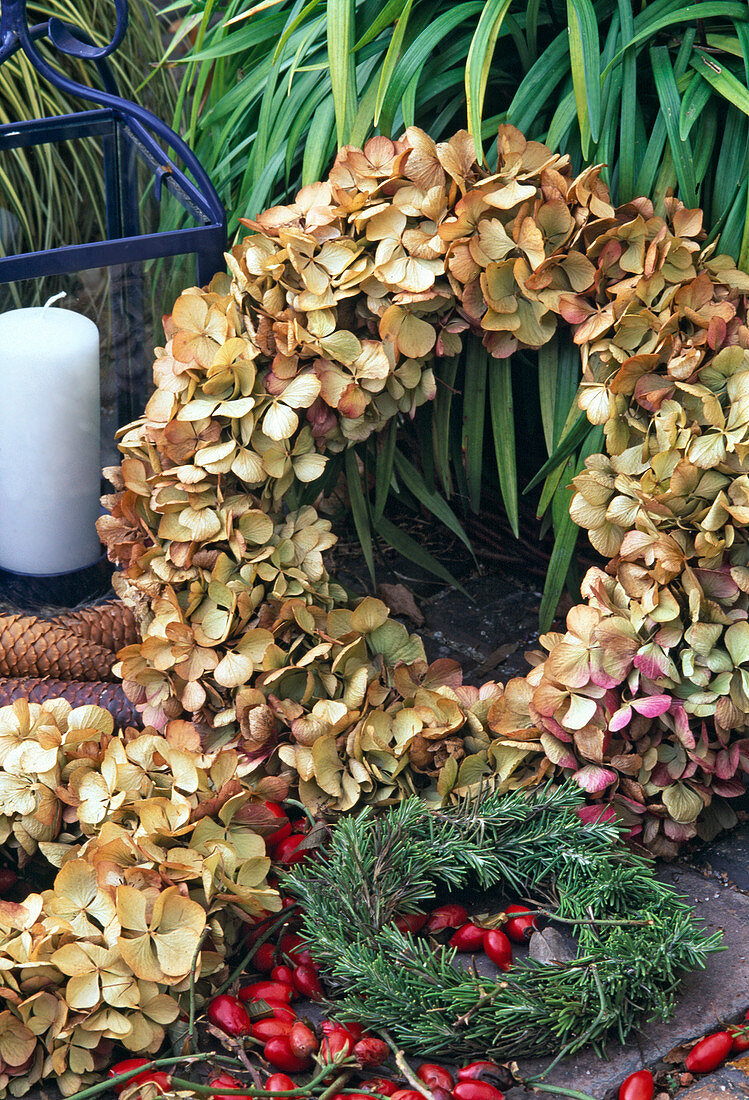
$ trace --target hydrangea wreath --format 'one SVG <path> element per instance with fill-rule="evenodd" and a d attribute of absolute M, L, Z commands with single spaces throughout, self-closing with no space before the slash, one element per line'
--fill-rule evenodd
<path fill-rule="evenodd" d="M 725 800 L 741 793 L 749 762 L 749 554 L 746 534 L 749 517 L 749 339 L 745 301 L 749 277 L 704 244 L 701 213 L 668 199 L 664 218 L 643 198 L 614 210 L 596 166 L 573 178 L 568 159 L 502 125 L 495 173 L 482 168 L 466 131 L 439 145 L 413 127 L 397 143 L 382 137 L 340 151 L 327 181 L 303 188 L 293 204 L 263 212 L 228 258 L 231 274 L 182 293 L 166 323 L 167 345 L 157 351 L 154 392 L 143 419 L 124 431 L 101 535 L 120 567 L 120 593 L 140 610 L 143 640 L 120 653 L 119 673 L 145 721 L 164 732 L 172 721 L 187 721 L 203 746 L 232 745 L 248 775 L 282 776 L 314 810 L 343 811 L 417 792 L 439 802 L 489 779 L 501 790 L 532 785 L 553 773 L 571 775 L 593 800 L 609 800 L 639 840 L 659 855 L 673 855 L 680 841 L 734 820 Z M 462 339 L 478 340 L 498 359 L 549 342 L 561 320 L 572 327 L 584 361 L 579 403 L 593 424 L 603 426 L 607 453 L 592 455 L 576 481 L 571 513 L 609 563 L 585 576 L 582 603 L 568 614 L 567 631 L 542 637 L 547 655 L 525 679 L 466 688 L 457 665 L 441 660 L 427 668 L 422 647 L 374 598 L 352 603 L 326 572 L 323 555 L 336 538 L 301 492 L 321 476 L 328 458 L 435 396 L 435 361 L 459 354 Z"/>
<path fill-rule="evenodd" d="M 141 641 L 122 650 L 117 670 L 146 727 L 115 732 L 112 717 L 98 707 L 18 703 L 0 712 L 0 846 L 39 885 L 46 861 L 58 869 L 52 887 L 0 906 L 0 1094 L 18 1095 L 52 1074 L 67 1095 L 88 1083 L 108 1061 L 114 1040 L 134 1051 L 156 1052 L 185 1002 L 226 981 L 226 958 L 248 921 L 281 908 L 262 838 L 273 826 L 261 802 L 294 793 L 315 813 L 331 815 L 367 804 L 377 809 L 416 793 L 433 805 L 448 804 L 488 784 L 499 794 L 567 775 L 590 797 L 592 818 L 609 801 L 640 841 L 666 856 L 698 829 L 731 820 L 724 800 L 739 793 L 749 764 L 746 510 L 749 362 L 745 299 L 749 278 L 704 245 L 700 214 L 670 200 L 663 218 L 643 199 L 614 210 L 595 167 L 573 178 L 568 161 L 508 126 L 500 129 L 496 173 L 479 166 L 467 133 L 437 146 L 419 130 L 340 151 L 328 181 L 302 189 L 293 205 L 265 211 L 229 257 L 230 273 L 177 299 L 154 369 L 156 388 L 142 419 L 121 433 L 122 466 L 109 471 L 115 490 L 99 528 L 118 573 L 119 592 L 140 618 Z M 373 598 L 353 601 L 328 577 L 323 556 L 336 539 L 302 494 L 323 472 L 327 459 L 435 395 L 435 359 L 458 355 L 462 339 L 480 340 L 498 359 L 549 342 L 560 319 L 573 327 L 584 358 L 580 402 L 591 421 L 604 427 L 606 448 L 577 479 L 572 513 L 610 562 L 590 571 L 566 632 L 541 639 L 548 654 L 525 679 L 467 688 L 453 662 L 426 663 L 422 646 Z"/>

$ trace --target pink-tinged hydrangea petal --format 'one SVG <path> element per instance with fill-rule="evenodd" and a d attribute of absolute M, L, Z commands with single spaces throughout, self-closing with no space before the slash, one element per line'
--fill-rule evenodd
<path fill-rule="evenodd" d="M 617 780 L 617 772 L 591 764 L 585 766 L 577 771 L 571 778 L 589 794 L 600 793 Z"/>
<path fill-rule="evenodd" d="M 633 662 L 635 667 L 645 676 L 649 679 L 656 679 L 660 676 L 666 675 L 668 664 L 666 656 L 661 649 L 650 644 L 641 648 L 641 651 L 636 654 Z"/>
<path fill-rule="evenodd" d="M 632 715 L 632 709 L 628 704 L 619 708 L 611 717 L 608 727 L 610 731 L 615 732 L 625 728 L 630 722 Z"/>
<path fill-rule="evenodd" d="M 739 761 L 739 752 L 738 745 L 734 744 L 729 748 L 718 752 L 716 756 L 715 765 L 715 776 L 723 781 L 734 777 L 738 769 Z"/>
<path fill-rule="evenodd" d="M 166 728 L 169 718 L 162 707 L 157 707 L 146 705 L 142 711 L 142 719 L 145 726 L 151 726 L 160 732 Z"/>
<path fill-rule="evenodd" d="M 669 817 L 664 820 L 664 833 L 672 840 L 682 843 L 694 837 L 696 833 L 696 827 L 694 823 L 686 824 L 679 824 Z"/>
<path fill-rule="evenodd" d="M 738 594 L 739 590 L 736 583 L 726 570 L 713 570 L 701 568 L 695 568 L 694 573 L 706 596 L 711 599 L 734 599 Z"/>
<path fill-rule="evenodd" d="M 669 710 L 672 702 L 671 696 L 664 694 L 651 696 L 641 699 L 632 700 L 631 705 L 636 712 L 646 717 L 652 718 L 660 715 Z"/>
<path fill-rule="evenodd" d="M 619 709 L 621 701 L 620 692 L 613 690 L 607 690 L 604 697 L 604 706 L 610 714 Z"/>
<path fill-rule="evenodd" d="M 539 723 L 554 736 L 560 740 L 569 743 L 573 743 L 574 739 L 572 735 L 554 719 L 549 717 L 542 717 Z"/>
<path fill-rule="evenodd" d="M 696 743 L 694 735 L 690 727 L 688 717 L 684 708 L 681 704 L 672 702 L 670 713 L 673 718 L 675 732 L 679 740 L 686 749 L 693 749 Z"/>
<path fill-rule="evenodd" d="M 614 800 L 617 806 L 623 807 L 626 813 L 627 811 L 639 816 L 646 814 L 648 811 L 647 806 L 618 792 Z"/>
<path fill-rule="evenodd" d="M 578 817 L 586 824 L 605 822 L 616 819 L 616 813 L 611 805 L 592 804 L 580 807 L 576 811 Z"/>
<path fill-rule="evenodd" d="M 592 667 L 590 675 L 591 682 L 598 686 L 608 690 L 617 687 L 620 681 L 609 675 L 605 670 Z"/>
<path fill-rule="evenodd" d="M 736 778 L 728 780 L 721 780 L 717 779 L 713 782 L 712 787 L 713 792 L 718 795 L 727 798 L 739 797 L 746 792 L 746 788 L 742 780 Z"/>

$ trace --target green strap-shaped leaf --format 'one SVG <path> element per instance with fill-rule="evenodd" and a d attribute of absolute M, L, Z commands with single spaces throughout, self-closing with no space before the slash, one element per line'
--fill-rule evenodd
<path fill-rule="evenodd" d="M 369 512 L 354 448 L 348 448 L 345 457 L 345 470 L 347 482 L 347 486 L 353 519 L 357 534 L 373 585 L 376 586 L 376 576 L 371 528 Z"/>
<path fill-rule="evenodd" d="M 616 53 L 604 70 L 604 76 L 621 58 L 626 51 L 636 47 L 641 43 L 655 36 L 657 32 L 675 24 L 685 24 L 691 20 L 702 20 L 717 17 L 723 20 L 731 19 L 746 21 L 749 17 L 749 11 L 745 4 L 730 2 L 730 0 L 705 0 L 707 2 L 682 6 L 677 3 L 672 5 L 673 10 L 667 14 L 656 18 L 650 18 L 647 7 L 635 21 L 638 29 L 634 37 Z"/>
<path fill-rule="evenodd" d="M 528 493 L 573 453 L 591 431 L 591 426 L 584 412 L 580 412 L 570 430 L 562 438 L 554 452 L 538 471 L 526 487 L 523 493 Z"/>
<path fill-rule="evenodd" d="M 524 133 L 530 132 L 535 121 L 560 82 L 569 75 L 569 60 L 567 34 L 563 32 L 556 37 L 535 62 L 520 84 L 507 110 L 507 117 Z"/>
<path fill-rule="evenodd" d="M 487 83 L 498 36 L 504 19 L 510 6 L 511 0 L 487 0 L 472 39 L 465 65 L 465 91 L 467 108 L 468 128 L 473 138 L 479 162 L 483 162 L 483 148 L 481 130 L 482 117 Z"/>
<path fill-rule="evenodd" d="M 315 9 L 320 4 L 321 0 L 309 0 L 309 2 L 288 24 L 284 32 L 279 40 L 273 55 L 274 62 L 280 55 L 289 38 L 293 33 Z"/>
<path fill-rule="evenodd" d="M 580 530 L 569 515 L 569 504 L 572 493 L 565 486 L 559 488 L 560 500 L 564 507 L 560 522 L 555 525 L 555 542 L 548 568 L 539 614 L 539 623 L 542 633 L 549 629 L 554 618 L 569 570 Z M 585 458 L 599 451 L 603 445 L 603 427 L 597 427 L 591 431 L 582 448 L 575 472 L 579 472 L 583 467 Z"/>
<path fill-rule="evenodd" d="M 696 49 L 690 61 L 691 66 L 721 95 L 730 103 L 734 105 L 745 114 L 749 116 L 749 90 L 728 68 L 717 61 L 713 56 L 702 53 L 699 49 Z"/>
<path fill-rule="evenodd" d="M 510 359 L 492 361 L 489 367 L 489 401 L 493 431 L 496 462 L 502 496 L 509 521 L 515 537 L 519 537 L 518 492 L 515 437 L 515 427 Z"/>
<path fill-rule="evenodd" d="M 619 159 L 618 202 L 625 203 L 633 198 L 637 163 L 636 123 L 637 101 L 637 59 L 635 50 L 627 50 L 622 59 L 622 84 L 620 108 Z M 634 20 L 632 12 L 631 0 L 617 0 L 621 26 L 620 32 L 622 44 L 625 48 L 634 36 Z"/>
<path fill-rule="evenodd" d="M 378 126 L 383 102 L 399 58 L 407 28 L 413 0 L 408 0 L 399 17 L 382 65 L 374 112 L 374 125 Z"/>
<path fill-rule="evenodd" d="M 429 23 L 421 33 L 413 40 L 399 60 L 383 102 L 381 115 L 383 128 L 390 130 L 402 96 L 413 79 L 422 72 L 437 46 L 467 19 L 483 10 L 483 2 L 479 0 L 470 0 L 440 15 Z"/>
<path fill-rule="evenodd" d="M 302 181 L 305 185 L 317 181 L 321 176 L 328 158 L 328 152 L 335 125 L 335 114 L 333 101 L 326 98 L 319 106 L 314 113 L 305 144 L 302 171 Z"/>
<path fill-rule="evenodd" d="M 452 496 L 452 482 L 449 457 L 450 451 L 450 420 L 459 361 L 458 355 L 438 361 L 437 392 L 434 402 L 432 418 L 434 459 L 435 467 L 447 497 Z"/>
<path fill-rule="evenodd" d="M 478 337 L 471 335 L 466 342 L 464 364 L 463 419 L 462 445 L 464 457 L 470 507 L 476 515 L 480 510 L 480 502 L 483 458 L 484 426 L 486 399 L 488 354 Z"/>
<path fill-rule="evenodd" d="M 407 0 L 388 0 L 367 28 L 365 32 L 352 48 L 357 51 L 371 42 L 384 30 L 398 19 L 406 4 Z"/>
<path fill-rule="evenodd" d="M 688 139 L 681 139 L 679 131 L 679 122 L 681 114 L 681 99 L 679 95 L 667 47 L 659 46 L 651 48 L 650 57 L 658 96 L 666 127 L 679 186 L 679 198 L 690 208 L 695 208 L 698 204 L 694 166 L 694 158 Z"/>
<path fill-rule="evenodd" d="M 436 576 L 458 590 L 469 599 L 471 598 L 465 588 L 460 584 L 449 570 L 444 566 L 417 541 L 383 515 L 375 522 L 375 529 L 380 536 L 404 557 Z"/>
<path fill-rule="evenodd" d="M 583 150 L 583 154 L 587 159 L 590 140 L 597 144 L 600 135 L 601 115 L 601 88 L 600 49 L 597 18 L 591 0 L 567 0 L 567 12 L 572 76 Z"/>
<path fill-rule="evenodd" d="M 538 351 L 537 367 L 540 407 L 547 454 L 551 454 L 554 444 L 554 417 L 557 387 L 557 379 L 559 363 L 558 338 L 555 333 L 551 340 L 541 347 Z"/>
<path fill-rule="evenodd" d="M 394 417 L 386 430 L 382 433 L 384 437 L 382 445 L 378 451 L 375 468 L 376 472 L 374 515 L 375 521 L 382 516 L 392 485 L 393 470 L 397 439 L 398 418 Z"/>
<path fill-rule="evenodd" d="M 328 60 L 335 111 L 337 139 L 339 147 L 348 141 L 349 132 L 357 111 L 357 94 L 355 73 L 354 36 L 354 28 L 356 0 L 327 0 L 327 30 Z"/>
<path fill-rule="evenodd" d="M 681 108 L 679 120 L 679 136 L 683 139 L 687 138 L 692 128 L 704 109 L 712 94 L 711 86 L 695 71 L 690 80 L 688 86 L 681 99 Z"/>
<path fill-rule="evenodd" d="M 434 516 L 458 537 L 473 555 L 473 547 L 462 525 L 453 511 L 441 495 L 428 487 L 420 473 L 416 468 L 400 451 L 396 451 L 394 457 L 395 469 L 403 484 L 423 506 L 427 508 Z"/>

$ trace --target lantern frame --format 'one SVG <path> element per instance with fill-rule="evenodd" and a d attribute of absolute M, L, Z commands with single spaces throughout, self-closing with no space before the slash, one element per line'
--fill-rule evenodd
<path fill-rule="evenodd" d="M 89 137 L 101 139 L 106 227 L 105 239 L 0 257 L 0 285 L 24 279 L 71 274 L 93 268 L 121 268 L 138 273 L 111 289 L 113 324 L 127 316 L 141 319 L 139 332 L 128 326 L 128 341 L 115 340 L 114 366 L 117 383 L 117 421 L 121 427 L 142 413 L 133 378 L 145 361 L 142 279 L 139 266 L 144 261 L 183 255 L 196 255 L 198 284 L 203 285 L 225 267 L 226 215 L 222 202 L 200 161 L 181 137 L 149 110 L 120 96 L 108 59 L 121 43 L 128 27 L 128 0 L 114 0 L 116 25 L 109 43 L 97 47 L 84 30 L 54 17 L 37 25 L 29 25 L 25 0 L 3 0 L 0 15 L 0 64 L 21 51 L 41 77 L 63 92 L 93 105 L 73 113 L 0 125 L 0 152 Z M 40 578 L 0 570 L 0 591 L 15 601 L 22 589 L 24 604 L 50 602 L 68 606 L 86 596 L 73 574 L 56 574 Z M 156 201 L 161 203 L 163 190 L 171 194 L 198 224 L 180 228 L 141 232 L 137 163 L 148 167 Z M 44 39 L 61 55 L 94 64 L 103 88 L 88 87 L 71 78 L 51 64 L 36 46 Z M 101 588 L 102 562 L 91 567 L 98 572 Z"/>

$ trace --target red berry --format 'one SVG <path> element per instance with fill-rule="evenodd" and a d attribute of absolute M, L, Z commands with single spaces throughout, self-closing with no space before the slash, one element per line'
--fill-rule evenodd
<path fill-rule="evenodd" d="M 495 1062 L 488 1060 L 479 1060 L 468 1064 L 458 1070 L 458 1081 L 475 1080 L 481 1080 L 488 1077 L 500 1078 L 502 1074 L 500 1067 Z"/>
<path fill-rule="evenodd" d="M 261 1000 L 266 1001 L 271 1000 L 289 1004 L 295 995 L 294 987 L 289 983 L 277 981 L 266 980 L 256 982 L 241 988 L 239 992 L 239 997 L 242 1002 Z"/>
<path fill-rule="evenodd" d="M 318 1050 L 319 1046 L 319 1042 L 315 1034 L 307 1025 L 299 1020 L 292 1025 L 289 1040 L 290 1046 L 293 1054 L 297 1057 L 305 1059 Z"/>
<path fill-rule="evenodd" d="M 276 845 L 291 834 L 292 830 L 292 826 L 283 807 L 278 802 L 265 801 L 263 804 L 266 809 L 272 816 L 282 822 L 278 827 L 273 829 L 265 834 L 266 842 L 272 846 Z"/>
<path fill-rule="evenodd" d="M 231 1089 L 240 1089 L 244 1087 L 244 1083 L 240 1081 L 232 1075 L 226 1072 L 223 1072 L 209 1079 L 209 1084 L 213 1087 L 221 1087 Z M 228 1096 L 217 1092 L 212 1094 L 215 1100 L 243 1100 L 242 1096 Z M 249 1094 L 244 1095 L 249 1096 Z"/>
<path fill-rule="evenodd" d="M 316 968 L 310 965 L 303 964 L 295 967 L 293 971 L 293 983 L 295 988 L 302 996 L 314 1001 L 321 1001 L 324 997 L 324 992 L 318 976 Z"/>
<path fill-rule="evenodd" d="M 449 946 L 461 952 L 474 951 L 481 950 L 483 946 L 484 930 L 478 926 L 470 922 L 461 926 L 451 937 L 448 942 Z"/>
<path fill-rule="evenodd" d="M 271 980 L 283 983 L 293 988 L 293 968 L 283 964 L 274 966 L 271 972 Z"/>
<path fill-rule="evenodd" d="M 514 904 L 505 908 L 505 914 L 521 913 L 526 915 L 509 919 L 503 926 L 504 933 L 514 942 L 519 943 L 526 943 L 533 931 L 537 929 L 537 917 L 529 912 L 529 906 Z"/>
<path fill-rule="evenodd" d="M 618 1095 L 619 1100 L 652 1100 L 654 1093 L 654 1081 L 652 1073 L 647 1070 L 641 1070 L 627 1077 L 620 1087 Z"/>
<path fill-rule="evenodd" d="M 208 1017 L 212 1024 L 232 1036 L 250 1035 L 252 1026 L 250 1018 L 242 1003 L 236 997 L 226 994 L 221 994 L 213 999 L 208 1005 Z"/>
<path fill-rule="evenodd" d="M 125 1088 L 129 1088 L 134 1084 L 154 1084 L 163 1092 L 169 1091 L 171 1087 L 171 1078 L 167 1073 L 157 1070 L 148 1070 L 140 1074 L 136 1074 L 126 1081 L 114 1085 L 114 1091 L 118 1096 Z M 110 1068 L 107 1075 L 111 1078 L 148 1064 L 149 1059 L 143 1058 L 131 1058 L 117 1063 Z"/>
<path fill-rule="evenodd" d="M 262 973 L 270 973 L 275 965 L 275 948 L 273 944 L 269 942 L 264 942 L 257 949 L 252 959 L 251 964 L 256 970 Z"/>
<path fill-rule="evenodd" d="M 299 850 L 301 845 L 305 842 L 306 838 L 304 835 L 291 835 L 280 841 L 273 849 L 273 857 L 274 861 L 285 865 L 290 865 L 299 863 L 308 858 L 311 853 L 311 849 L 307 848 Z"/>
<path fill-rule="evenodd" d="M 497 1088 L 493 1085 L 485 1081 L 479 1080 L 462 1080 L 457 1083 L 453 1090 L 453 1095 L 456 1100 L 504 1100 L 504 1094 Z"/>
<path fill-rule="evenodd" d="M 364 1037 L 364 1030 L 362 1025 L 354 1022 L 344 1024 L 338 1021 L 330 1019 L 327 1019 L 322 1021 L 321 1028 L 324 1034 L 328 1035 L 340 1031 L 346 1032 L 350 1038 L 352 1046 Z"/>
<path fill-rule="evenodd" d="M 424 1100 L 422 1094 L 415 1090 L 403 1089 L 394 1091 L 391 1100 Z"/>
<path fill-rule="evenodd" d="M 686 1069 L 692 1073 L 707 1073 L 718 1067 L 730 1052 L 733 1044 L 733 1037 L 729 1032 L 721 1031 L 705 1037 L 691 1049 L 685 1061 Z"/>
<path fill-rule="evenodd" d="M 297 1087 L 293 1080 L 284 1073 L 278 1073 L 269 1076 L 266 1081 L 264 1086 L 265 1090 L 274 1092 L 277 1091 L 287 1091 L 296 1089 Z"/>
<path fill-rule="evenodd" d="M 377 1093 L 391 1097 L 397 1090 L 395 1083 L 390 1080 L 383 1078 L 373 1078 L 360 1082 L 361 1089 L 373 1093 Z"/>
<path fill-rule="evenodd" d="M 448 928 L 456 929 L 468 922 L 468 912 L 462 905 L 454 904 L 446 904 L 432 910 L 428 917 L 426 925 L 426 931 L 431 934 L 436 933 Z"/>
<path fill-rule="evenodd" d="M 293 1022 L 270 1017 L 259 1020 L 252 1024 L 252 1036 L 265 1043 L 276 1037 L 289 1037 L 293 1026 Z"/>
<path fill-rule="evenodd" d="M 297 1058 L 291 1049 L 289 1037 L 280 1036 L 271 1040 L 264 1046 L 264 1056 L 269 1063 L 278 1069 L 286 1073 L 297 1073 L 309 1068 L 312 1061 L 308 1058 Z"/>
<path fill-rule="evenodd" d="M 426 924 L 428 919 L 427 915 L 422 913 L 413 913 L 396 917 L 393 923 L 397 929 L 403 933 L 417 934 Z"/>
<path fill-rule="evenodd" d="M 483 948 L 489 959 L 503 971 L 509 970 L 512 965 L 512 946 L 507 936 L 501 930 L 487 930 L 483 938 Z"/>
<path fill-rule="evenodd" d="M 416 1071 L 418 1078 L 431 1090 L 434 1086 L 451 1091 L 454 1084 L 453 1077 L 447 1069 L 439 1064 L 423 1063 Z"/>
<path fill-rule="evenodd" d="M 375 1037 L 366 1037 L 361 1039 L 355 1044 L 353 1052 L 360 1067 L 364 1068 L 375 1067 L 385 1062 L 390 1053 L 388 1045 L 383 1041 Z"/>
<path fill-rule="evenodd" d="M 288 932 L 283 934 L 279 941 L 279 952 L 289 958 L 294 965 L 304 961 L 301 956 L 309 953 L 304 942 L 298 934 L 292 932 Z"/>
<path fill-rule="evenodd" d="M 340 1055 L 349 1056 L 354 1048 L 355 1042 L 349 1031 L 342 1027 L 337 1027 L 325 1033 L 320 1050 L 323 1062 L 330 1062 Z"/>

